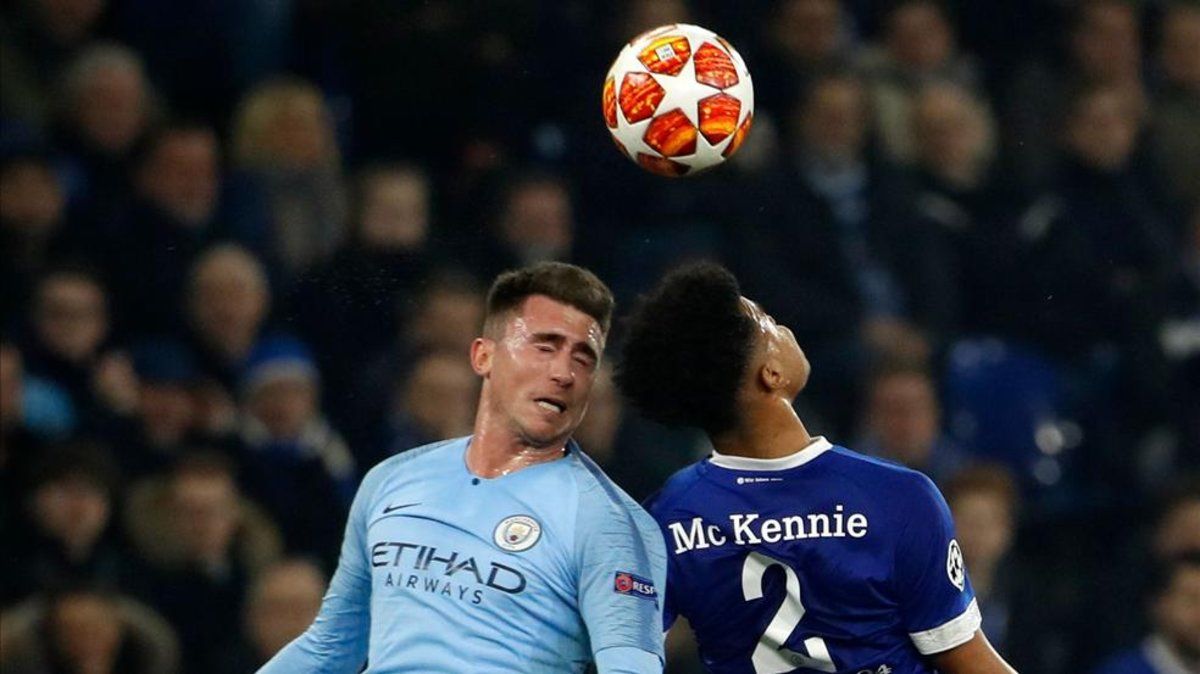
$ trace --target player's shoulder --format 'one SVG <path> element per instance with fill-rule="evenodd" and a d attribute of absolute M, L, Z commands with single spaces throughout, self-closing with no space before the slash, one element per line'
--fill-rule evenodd
<path fill-rule="evenodd" d="M 921 472 L 882 458 L 868 456 L 835 444 L 828 453 L 823 467 L 841 483 L 852 485 L 855 491 L 874 500 L 881 510 L 892 513 L 901 520 L 932 516 L 938 513 L 948 517 L 948 508 L 939 489 L 929 477 Z"/>
<path fill-rule="evenodd" d="M 652 516 L 658 518 L 670 510 L 672 506 L 685 498 L 688 493 L 701 484 L 703 460 L 687 466 L 677 471 L 670 477 L 666 481 L 660 489 L 646 500 L 645 506 Z"/>
<path fill-rule="evenodd" d="M 364 478 L 364 483 L 383 481 L 401 471 L 409 471 L 415 466 L 453 460 L 462 452 L 469 437 L 460 437 L 438 441 L 400 452 L 376 464 L 367 474 Z"/>
<path fill-rule="evenodd" d="M 1154 674 L 1156 670 L 1149 663 L 1141 647 L 1137 647 L 1120 652 L 1105 661 L 1093 671 L 1093 674 Z"/>
<path fill-rule="evenodd" d="M 627 513 L 637 520 L 639 525 L 648 524 L 654 526 L 652 521 L 642 507 L 607 475 L 591 458 L 574 446 L 571 458 L 581 508 L 581 512 L 590 512 Z"/>

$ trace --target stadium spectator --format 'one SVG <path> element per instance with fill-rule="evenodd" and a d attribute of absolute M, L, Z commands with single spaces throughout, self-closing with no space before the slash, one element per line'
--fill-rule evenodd
<path fill-rule="evenodd" d="M 125 331 L 138 335 L 184 334 L 185 320 L 180 308 L 184 295 L 188 270 L 205 245 L 217 234 L 214 227 L 220 193 L 219 147 L 216 135 L 209 127 L 180 122 L 153 130 L 138 155 L 133 175 L 134 197 L 126 212 L 113 223 L 111 236 L 106 242 L 105 261 L 117 306 L 118 322 Z"/>
<path fill-rule="evenodd" d="M 480 242 L 484 245 L 476 254 L 481 277 L 491 277 L 505 270 L 542 261 L 569 261 L 572 256 L 576 225 L 574 219 L 572 197 L 568 186 L 562 179 L 548 174 L 533 173 L 515 177 L 502 187 L 498 209 L 492 217 L 489 229 Z"/>
<path fill-rule="evenodd" d="M 309 349 L 299 341 L 285 336 L 270 336 L 255 346 L 245 365 L 240 385 L 242 415 L 235 454 L 243 491 L 266 509 L 280 528 L 289 552 L 312 555 L 332 565 L 358 474 L 354 458 L 340 434 L 328 423 L 319 405 L 319 374 Z"/>
<path fill-rule="evenodd" d="M 1166 176 L 1170 179 L 1176 197 L 1192 207 L 1200 206 L 1200 134 L 1195 132 L 1200 126 L 1200 9 L 1193 3 L 1179 1 L 1168 3 L 1159 22 L 1160 42 L 1158 52 L 1158 63 L 1163 82 L 1153 107 L 1153 144 Z"/>
<path fill-rule="evenodd" d="M 24 0 L 6 7 L 6 16 L 0 26 L 0 76 L 5 84 L 0 90 L 0 115 L 32 129 L 44 129 L 50 125 L 53 90 L 57 78 L 65 65 L 100 29 L 108 4 L 107 0 Z"/>
<path fill-rule="evenodd" d="M 864 453 L 885 458 L 926 474 L 942 486 L 968 463 L 969 456 L 942 432 L 941 406 L 932 376 L 924 367 L 905 364 L 883 365 L 872 377 L 868 383 L 863 427 L 864 437 L 859 445 Z"/>
<path fill-rule="evenodd" d="M 785 115 L 790 105 L 816 77 L 832 68 L 849 63 L 853 38 L 852 29 L 841 0 L 783 0 L 775 5 L 771 20 L 763 23 L 765 48 L 764 57 L 755 60 L 756 109 L 774 112 L 777 117 Z"/>
<path fill-rule="evenodd" d="M 36 285 L 31 313 L 31 329 L 24 349 L 26 371 L 61 387 L 69 396 L 82 425 L 103 426 L 111 417 L 129 415 L 136 406 L 136 380 L 128 357 L 120 352 L 106 349 L 109 331 L 108 294 L 96 275 L 83 267 L 63 266 L 45 272 Z"/>
<path fill-rule="evenodd" d="M 390 418 L 389 454 L 430 443 L 440 438 L 453 438 L 470 434 L 475 415 L 475 405 L 479 384 L 477 377 L 460 354 L 447 351 L 435 351 L 419 357 L 413 364 L 411 371 L 397 379 Z"/>
<path fill-rule="evenodd" d="M 230 463 L 219 455 L 195 453 L 181 459 L 164 481 L 146 481 L 131 492 L 125 517 L 142 558 L 152 566 L 145 583 L 144 597 L 173 625 L 180 639 L 185 672 L 199 674 L 213 671 L 220 660 L 222 649 L 232 646 L 233 630 L 240 618 L 246 586 L 253 573 L 278 555 L 278 542 L 272 528 L 245 508 Z"/>
<path fill-rule="evenodd" d="M 233 233 L 240 239 L 255 242 L 256 251 L 264 254 L 284 279 L 292 279 L 310 265 L 328 257 L 342 241 L 346 206 L 342 172 L 342 160 L 330 111 L 322 92 L 306 81 L 294 79 L 276 79 L 262 83 L 246 95 L 236 111 L 230 155 L 234 169 L 230 198 Z"/>
<path fill-rule="evenodd" d="M 244 248 L 230 244 L 220 244 L 202 253 L 191 268 L 188 283 L 188 313 L 194 341 L 204 374 L 218 382 L 230 396 L 235 391 L 239 375 L 245 360 L 259 338 L 270 309 L 271 295 L 265 270 L 258 260 Z"/>
<path fill-rule="evenodd" d="M 1139 109 L 1144 105 L 1143 56 L 1141 33 L 1141 4 L 1130 0 L 1085 0 L 1069 8 L 1068 27 L 1063 31 L 1062 58 L 1059 62 L 1036 60 L 1017 72 L 1005 95 L 1004 122 L 1004 145 L 1015 175 L 1023 179 L 1027 186 L 1034 188 L 1052 179 L 1056 169 L 1058 154 L 1059 121 L 1069 114 L 1071 91 L 1083 88 L 1104 88 L 1119 91 L 1129 103 Z"/>
<path fill-rule="evenodd" d="M 55 448 L 33 461 L 26 482 L 7 485 L 24 498 L 23 536 L 9 530 L 9 551 L 3 561 L 1 603 L 8 605 L 37 593 L 79 582 L 91 582 L 112 588 L 125 587 L 138 575 L 110 527 L 118 473 L 107 448 L 96 444 L 77 442 Z"/>
<path fill-rule="evenodd" d="M 944 81 L 924 86 L 912 104 L 916 167 L 916 194 L 914 200 L 915 216 L 932 230 L 931 244 L 938 248 L 942 264 L 924 273 L 947 275 L 943 286 L 950 309 L 943 340 L 965 332 L 996 331 L 1004 322 L 1006 287 L 1011 271 L 1013 242 L 1008 223 L 1014 215 L 1013 190 L 1008 180 L 997 180 L 995 125 L 985 102 L 965 87 Z"/>
<path fill-rule="evenodd" d="M 923 85 L 936 81 L 948 81 L 967 88 L 978 87 L 980 78 L 979 67 L 973 58 L 959 53 L 954 27 L 941 4 L 935 0 L 906 0 L 893 5 L 886 18 L 883 43 L 879 48 L 865 50 L 861 63 L 871 95 L 875 124 L 882 147 L 890 159 L 899 163 L 912 163 L 915 155 L 912 118 L 913 101 Z"/>
<path fill-rule="evenodd" d="M 14 319 L 25 312 L 34 280 L 51 259 L 62 252 L 66 245 L 64 188 L 47 155 L 31 151 L 9 155 L 0 160 L 0 283 L 5 289 L 0 305 L 0 319 L 5 327 L 12 327 Z"/>
<path fill-rule="evenodd" d="M 1200 553 L 1194 552 L 1163 560 L 1154 572 L 1147 609 L 1153 629 L 1140 646 L 1117 654 L 1096 670 L 1095 674 L 1171 674 L 1197 671 L 1200 667 Z"/>
<path fill-rule="evenodd" d="M 430 232 L 432 218 L 429 179 L 419 167 L 394 163 L 366 168 L 357 177 L 349 240 L 327 262 L 305 272 L 289 299 L 299 332 L 316 352 L 325 378 L 326 393 L 338 402 L 348 394 L 356 367 L 364 353 L 373 355 L 383 351 L 401 330 L 402 320 L 408 317 L 407 308 L 434 263 Z"/>
<path fill-rule="evenodd" d="M 178 642 L 169 625 L 151 609 L 127 597 L 103 588 L 84 585 L 64 589 L 14 608 L 2 617 L 5 628 L 0 666 L 8 674 L 175 674 L 179 671 L 180 657 Z"/>
<path fill-rule="evenodd" d="M 754 195 L 739 236 L 738 265 L 747 288 L 790 325 L 810 351 L 821 356 L 829 382 L 814 383 L 813 390 L 821 392 L 822 413 L 840 427 L 849 428 L 854 382 L 874 357 L 883 356 L 922 360 L 930 355 L 929 333 L 935 333 L 948 319 L 946 277 L 932 272 L 943 268 L 937 249 L 929 240 L 933 234 L 914 219 L 908 206 L 911 186 L 886 164 L 872 159 L 867 150 L 869 112 L 863 83 L 850 73 L 825 74 L 798 103 L 794 119 L 794 144 L 775 178 L 763 180 Z"/>
<path fill-rule="evenodd" d="M 138 407 L 135 417 L 115 434 L 118 440 L 116 456 L 126 480 L 133 481 L 164 472 L 185 452 L 188 444 L 198 433 L 198 409 L 193 387 L 199 377 L 194 355 L 182 343 L 173 340 L 157 339 L 143 341 L 134 347 L 131 353 L 138 382 Z"/>
<path fill-rule="evenodd" d="M 1018 225 L 1018 254 L 1025 272 L 1016 279 L 1012 291 L 1022 300 L 1013 332 L 1054 355 L 1078 373 L 1090 399 L 1083 405 L 1103 412 L 1084 422 L 1096 441 L 1092 463 L 1097 472 L 1124 471 L 1133 454 L 1122 450 L 1119 427 L 1157 418 L 1166 407 L 1159 367 L 1153 366 L 1159 353 L 1153 332 L 1168 283 L 1174 213 L 1165 208 L 1154 185 L 1154 177 L 1133 159 L 1142 117 L 1135 103 L 1121 90 L 1109 87 L 1082 90 L 1073 97 L 1064 128 L 1065 161 L 1055 185 L 1023 213 Z M 1124 403 L 1116 407 L 1110 402 L 1119 389 Z"/>
<path fill-rule="evenodd" d="M 64 146 L 68 153 L 68 168 L 71 173 L 69 201 L 73 207 L 87 214 L 89 221 L 101 227 L 127 202 L 129 189 L 128 170 L 137 144 L 157 114 L 157 104 L 139 55 L 119 43 L 99 43 L 89 47 L 75 58 L 63 73 L 59 116 L 64 127 L 62 134 Z"/>
<path fill-rule="evenodd" d="M 392 452 L 392 412 L 390 405 L 396 395 L 397 383 L 405 380 L 414 364 L 428 354 L 445 353 L 456 355 L 467 353 L 483 319 L 485 309 L 483 292 L 475 278 L 463 272 L 448 268 L 443 268 L 431 276 L 416 296 L 400 309 L 408 317 L 389 349 L 375 357 L 370 366 L 363 368 L 349 396 L 332 412 L 340 423 L 338 427 L 348 430 L 351 448 L 359 453 L 359 463 L 365 467 Z"/>
<path fill-rule="evenodd" d="M 257 576 L 248 593 L 242 624 L 242 636 L 238 648 L 230 652 L 224 667 L 213 674 L 241 674 L 257 670 L 289 642 L 301 634 L 316 617 L 328 582 L 316 565 L 299 558 L 284 559 L 265 569 Z"/>
<path fill-rule="evenodd" d="M 982 628 L 1000 654 L 1009 655 L 1010 623 L 1020 618 L 1016 613 L 1025 607 L 1013 606 L 1016 593 L 1013 562 L 1009 555 L 1015 539 L 1019 497 L 1013 476 L 1004 468 L 996 465 L 978 465 L 963 469 L 944 483 L 945 497 L 955 521 L 958 538 L 983 618 Z"/>

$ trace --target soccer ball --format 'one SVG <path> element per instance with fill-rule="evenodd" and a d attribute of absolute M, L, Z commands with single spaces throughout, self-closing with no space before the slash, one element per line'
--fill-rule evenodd
<path fill-rule="evenodd" d="M 674 24 L 653 29 L 636 37 L 622 49 L 610 69 L 603 86 L 602 105 L 605 122 L 621 152 L 645 169 L 657 174 L 672 177 L 690 175 L 721 164 L 742 145 L 753 118 L 753 88 L 750 75 L 741 56 L 726 40 L 706 29 L 694 25 Z"/>

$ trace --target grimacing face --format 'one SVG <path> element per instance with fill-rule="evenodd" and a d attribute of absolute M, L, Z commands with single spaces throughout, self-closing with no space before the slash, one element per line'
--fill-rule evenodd
<path fill-rule="evenodd" d="M 759 333 L 758 337 L 763 349 L 763 359 L 775 359 L 786 382 L 786 392 L 789 399 L 794 399 L 807 383 L 812 367 L 790 328 L 780 325 L 756 303 L 742 296 L 743 310 L 756 325 Z"/>
<path fill-rule="evenodd" d="M 523 443 L 531 447 L 552 447 L 567 440 L 583 419 L 605 340 L 605 334 L 597 321 L 579 309 L 541 295 L 532 295 L 505 322 L 503 335 L 493 338 L 486 336 L 476 339 L 472 349 L 472 363 L 476 373 L 483 377 L 491 414 L 496 414 Z"/>

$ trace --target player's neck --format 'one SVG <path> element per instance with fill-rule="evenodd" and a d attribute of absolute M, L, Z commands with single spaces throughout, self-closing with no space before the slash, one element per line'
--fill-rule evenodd
<path fill-rule="evenodd" d="M 788 456 L 801 450 L 811 442 L 812 438 L 793 408 L 790 400 L 779 397 L 773 397 L 758 403 L 745 406 L 741 411 L 741 422 L 733 429 L 719 436 L 710 438 L 716 451 L 725 455 L 764 459 L 773 459 Z"/>
<path fill-rule="evenodd" d="M 565 455 L 566 439 L 546 446 L 530 443 L 513 430 L 491 422 L 487 415 L 480 415 L 466 453 L 466 463 L 469 471 L 474 475 L 485 478 L 501 477 L 528 467 L 561 458 Z"/>

